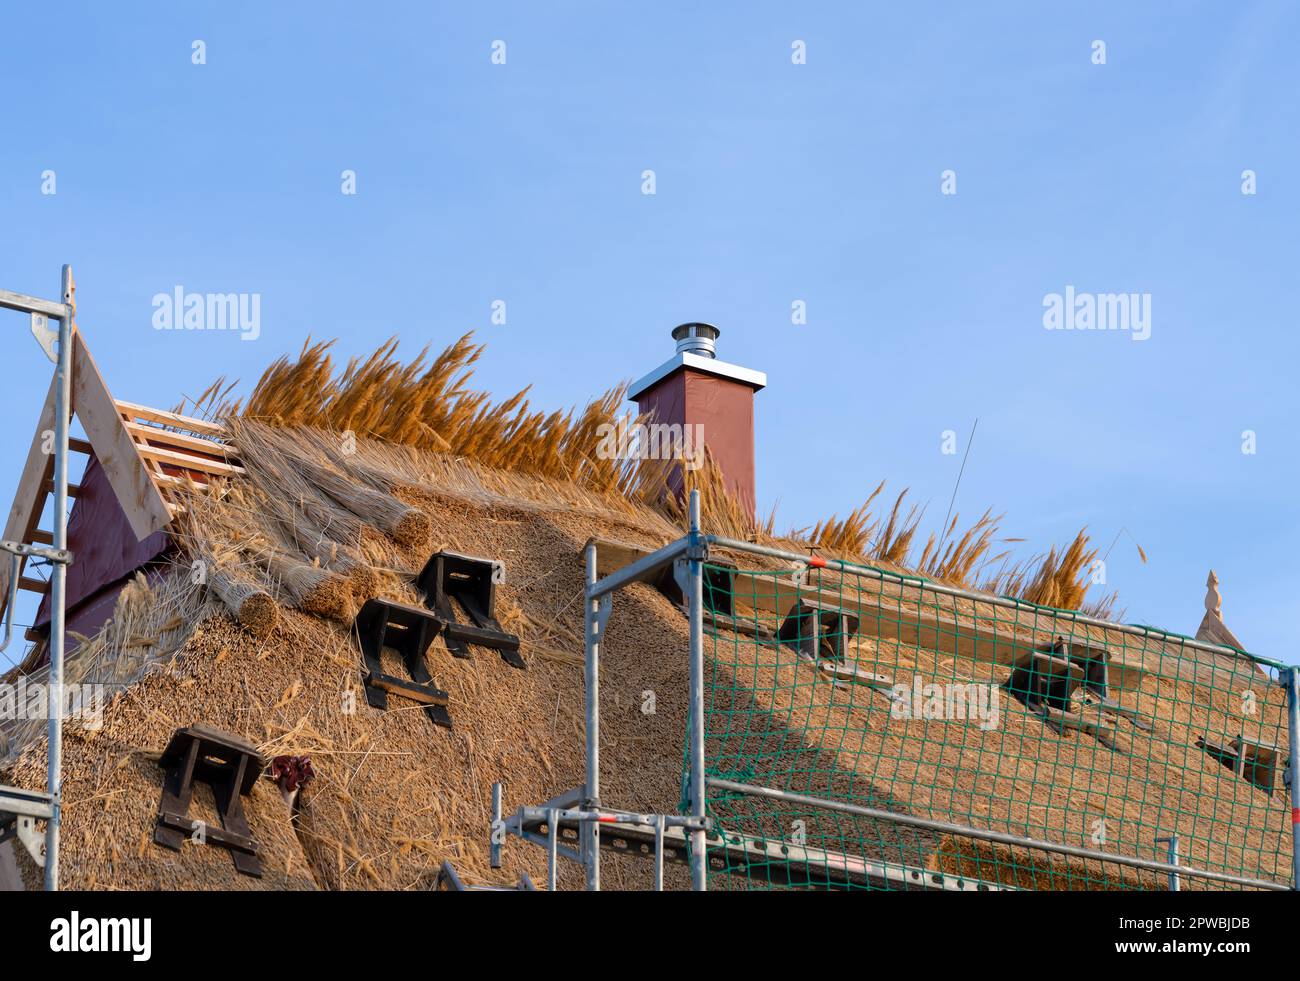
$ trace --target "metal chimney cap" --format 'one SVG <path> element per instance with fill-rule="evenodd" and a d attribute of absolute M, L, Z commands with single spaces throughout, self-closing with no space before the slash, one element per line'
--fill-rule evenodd
<path fill-rule="evenodd" d="M 629 399 L 636 401 L 665 379 L 684 369 L 693 372 L 731 380 L 747 386 L 756 391 L 766 387 L 767 379 L 765 373 L 717 360 L 715 352 L 715 342 L 721 331 L 715 325 L 698 322 L 680 324 L 671 331 L 677 343 L 676 355 L 635 382 L 629 390 Z"/>
<path fill-rule="evenodd" d="M 720 329 L 707 323 L 693 322 L 679 325 L 673 329 L 672 335 L 677 344 L 677 353 L 689 353 L 711 358 L 716 356 L 716 339 L 721 333 Z"/>

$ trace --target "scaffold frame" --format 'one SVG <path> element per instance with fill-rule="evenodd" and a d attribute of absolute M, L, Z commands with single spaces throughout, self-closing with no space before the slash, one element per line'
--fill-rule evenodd
<path fill-rule="evenodd" d="M 586 782 L 542 804 L 518 808 L 508 819 L 501 814 L 501 784 L 493 785 L 492 866 L 499 867 L 501 841 L 509 834 L 548 849 L 548 888 L 555 888 L 557 862 L 561 857 L 583 865 L 587 890 L 600 890 L 600 847 L 651 857 L 655 865 L 655 889 L 662 889 L 665 862 L 689 865 L 692 890 L 706 890 L 711 855 L 725 854 L 743 866 L 752 861 L 783 867 L 781 885 L 828 887 L 874 881 L 887 887 L 951 891 L 1004 891 L 1016 886 L 863 856 L 844 855 L 732 833 L 717 827 L 707 814 L 707 789 L 779 801 L 992 843 L 1165 874 L 1173 890 L 1190 879 L 1268 891 L 1296 890 L 1300 876 L 1300 668 L 1206 642 L 1181 637 L 1182 645 L 1215 655 L 1248 658 L 1263 669 L 1271 669 L 1286 692 L 1289 759 L 1286 770 L 1292 810 L 1292 874 L 1290 883 L 1202 868 L 1180 862 L 1176 836 L 1160 840 L 1168 845 L 1167 860 L 1151 859 L 863 806 L 707 775 L 704 744 L 704 567 L 712 548 L 782 560 L 804 570 L 827 569 L 865 578 L 889 578 L 889 572 L 701 532 L 698 491 L 690 495 L 689 534 L 598 579 L 595 541 L 585 549 L 584 657 Z M 605 629 L 615 592 L 634 582 L 644 582 L 671 566 L 685 598 L 689 638 L 688 726 L 685 758 L 685 814 L 639 814 L 604 807 L 600 792 L 600 663 Z M 908 576 L 907 585 L 952 597 L 1015 609 L 1033 606 L 1018 600 L 975 592 Z M 1072 621 L 1146 637 L 1151 629 L 1113 623 L 1078 613 Z M 829 873 L 815 881 L 797 871 L 815 864 Z"/>

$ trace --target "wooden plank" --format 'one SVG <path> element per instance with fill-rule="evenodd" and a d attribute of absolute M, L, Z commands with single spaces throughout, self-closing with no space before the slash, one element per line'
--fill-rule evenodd
<path fill-rule="evenodd" d="M 69 445 L 70 451 L 89 455 L 93 454 L 93 446 L 89 441 L 74 437 L 69 437 Z"/>
<path fill-rule="evenodd" d="M 18 584 L 19 588 L 25 590 L 43 594 L 47 591 L 49 584 L 47 581 L 23 576 L 25 577 L 20 577 Z"/>
<path fill-rule="evenodd" d="M 31 533 L 30 538 L 30 543 L 51 546 L 53 545 L 53 533 L 38 529 Z"/>
<path fill-rule="evenodd" d="M 133 436 L 166 447 L 175 447 L 185 450 L 191 450 L 230 459 L 236 455 L 232 446 L 206 438 L 164 430 L 157 427 L 127 420 L 123 424 Z"/>
<path fill-rule="evenodd" d="M 704 622 L 716 628 L 730 631 L 748 636 L 759 638 L 770 642 L 775 640 L 777 635 L 776 631 L 768 628 L 765 624 L 749 620 L 733 618 L 719 613 L 715 613 L 706 609 L 703 613 Z"/>
<path fill-rule="evenodd" d="M 1266 743 L 1249 739 L 1243 736 L 1237 736 L 1232 739 L 1231 744 L 1237 751 L 1241 755 L 1266 756 L 1271 759 L 1279 754 L 1280 750 L 1275 744 Z M 1243 748 L 1249 750 L 1249 753 L 1243 753 Z"/>
<path fill-rule="evenodd" d="M 44 503 L 43 486 L 52 471 L 53 457 L 45 452 L 45 432 L 54 430 L 57 378 L 51 381 L 45 402 L 40 412 L 34 434 L 5 527 L 4 540 L 24 541 L 28 532 L 40 518 Z M 0 616 L 7 605 L 13 563 L 5 555 L 5 560 L 0 562 Z M 20 558 L 19 576 L 25 566 L 25 558 Z"/>
<path fill-rule="evenodd" d="M 140 457 L 177 467 L 218 476 L 233 476 L 242 475 L 246 472 L 242 467 L 208 459 L 185 452 L 140 444 L 136 444 L 136 449 Z"/>
<path fill-rule="evenodd" d="M 1028 669 L 1032 665 L 1035 671 L 1046 677 L 1060 679 L 1070 678 L 1077 684 L 1083 681 L 1085 673 L 1081 665 L 1066 658 L 1056 656 L 1049 652 L 1035 650 L 1017 660 L 1012 667 L 1019 669 Z"/>
<path fill-rule="evenodd" d="M 985 662 L 1012 665 L 1018 658 L 1034 653 L 1036 643 L 1044 643 L 1044 638 L 1020 637 L 1009 629 L 996 631 L 937 615 L 927 610 L 910 611 L 896 605 L 884 606 L 869 594 L 845 595 L 830 586 L 800 585 L 792 580 L 739 572 L 734 578 L 733 600 L 739 606 L 767 612 L 784 619 L 799 601 L 811 601 L 845 610 L 859 617 L 859 634 Z"/>
<path fill-rule="evenodd" d="M 148 473 L 115 403 L 80 333 L 76 331 L 73 336 L 73 360 L 72 399 L 73 407 L 85 430 L 99 462 L 137 538 L 141 540 L 169 525 L 172 518 L 164 499 Z"/>
<path fill-rule="evenodd" d="M 449 700 L 448 694 L 430 685 L 408 681 L 384 674 L 371 674 L 368 680 L 370 685 L 396 695 L 402 696 L 423 704 L 446 706 Z"/>
<path fill-rule="evenodd" d="M 648 549 L 638 546 L 596 537 L 589 539 L 588 544 L 595 544 L 597 553 L 597 577 L 603 578 L 650 554 L 655 549 Z M 651 582 L 656 581 L 666 573 L 671 574 L 671 570 L 660 569 L 640 577 L 637 581 Z"/>
<path fill-rule="evenodd" d="M 885 606 L 869 595 L 845 595 L 828 586 L 800 585 L 791 580 L 748 573 L 737 573 L 734 578 L 733 600 L 738 605 L 784 618 L 797 602 L 810 600 L 842 609 L 859 617 L 859 635 L 979 661 L 1011 666 L 1019 659 L 1042 654 L 1037 648 L 1050 645 L 1055 639 L 1051 634 L 1019 634 L 1009 628 L 994 629 L 973 620 L 961 622 L 926 609 L 907 610 L 894 601 Z M 1146 671 L 1140 666 L 1111 658 L 1109 668 L 1112 684 L 1123 690 L 1136 689 Z"/>
<path fill-rule="evenodd" d="M 193 433 L 220 438 L 224 438 L 227 434 L 224 426 L 209 421 L 116 399 L 116 406 L 122 414 L 138 419 L 186 429 Z"/>
<path fill-rule="evenodd" d="M 800 585 L 789 579 L 738 572 L 733 579 L 733 600 L 737 607 L 775 615 L 774 626 L 786 617 L 797 601 L 812 601 L 860 616 L 859 636 L 866 636 L 970 659 L 1010 666 L 1018 659 L 1035 654 L 1055 641 L 1055 633 L 1035 633 L 1023 637 L 1008 626 L 995 630 L 972 621 L 959 622 L 930 610 L 905 610 L 899 601 L 918 602 L 918 589 L 905 590 L 901 584 L 861 579 L 863 587 L 877 592 L 847 595 L 833 586 Z M 603 577 L 651 553 L 648 549 L 611 540 L 591 538 L 597 549 L 597 575 Z M 1121 690 L 1136 690 L 1145 674 L 1145 668 L 1111 657 L 1108 663 L 1111 685 Z M 736 616 L 737 622 L 744 622 L 743 616 Z"/>

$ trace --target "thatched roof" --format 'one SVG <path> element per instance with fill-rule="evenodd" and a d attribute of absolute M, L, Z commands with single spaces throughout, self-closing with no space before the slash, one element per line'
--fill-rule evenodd
<path fill-rule="evenodd" d="M 470 881 L 513 883 L 522 870 L 544 879 L 544 851 L 510 838 L 500 872 L 488 867 L 487 833 L 492 782 L 505 783 L 507 808 L 541 801 L 583 781 L 582 548 L 595 535 L 653 549 L 682 534 L 674 507 L 628 489 L 648 485 L 616 474 L 570 481 L 537 465 L 509 468 L 506 448 L 493 449 L 492 466 L 441 447 L 344 436 L 315 419 L 233 417 L 227 423 L 243 473 L 191 496 L 170 531 L 180 547 L 169 565 L 125 590 L 105 631 L 80 646 L 67 665 L 67 681 L 111 685 L 114 695 L 96 732 L 70 723 L 65 740 L 63 881 L 68 888 L 429 888 L 446 858 Z M 1261 729 L 1278 724 L 1281 692 L 1227 657 L 1162 665 L 1167 652 L 1151 647 L 1144 706 L 1162 728 L 1159 739 L 1131 733 L 1125 753 L 1051 729 L 1008 699 L 1004 726 L 984 732 L 975 721 L 893 720 L 867 695 L 795 684 L 810 665 L 780 655 L 762 669 L 727 662 L 734 638 L 718 633 L 713 669 L 727 673 L 726 697 L 768 720 L 777 741 L 795 741 L 814 771 L 874 788 L 895 807 L 916 814 L 967 814 L 971 823 L 1033 837 L 1080 840 L 1098 815 L 1115 829 L 1114 849 L 1150 856 L 1152 829 L 1184 834 L 1188 863 L 1231 868 L 1241 856 L 1283 856 L 1285 822 L 1261 830 L 1261 796 L 1194 745 L 1233 708 L 1226 702 L 1237 683 L 1258 691 Z M 666 812 L 678 810 L 687 692 L 686 625 L 682 610 L 650 586 L 636 583 L 618 596 L 602 649 L 602 794 L 613 807 Z M 453 729 L 434 728 L 416 703 L 395 698 L 387 712 L 370 708 L 361 693 L 360 659 L 349 629 L 360 603 L 372 595 L 418 604 L 412 578 L 437 549 L 501 559 L 508 572 L 497 593 L 498 618 L 522 639 L 528 670 L 517 671 L 487 649 L 456 660 L 437 639 L 428 659 L 437 684 L 451 695 Z M 238 875 L 223 850 L 186 845 L 179 855 L 151 844 L 162 777 L 156 758 L 175 729 L 197 723 L 226 730 L 257 744 L 263 756 L 310 755 L 316 772 L 295 819 L 272 782 L 261 780 L 244 806 L 266 868 L 260 881 Z M 920 843 L 928 865 L 1046 886 L 1068 863 L 1040 856 L 1011 863 L 1011 852 L 935 838 Z M 861 668 L 901 677 L 910 671 L 1002 683 L 997 667 L 864 637 L 850 653 Z M 45 785 L 43 724 L 7 724 L 0 750 L 0 779 L 35 789 Z M 642 888 L 650 883 L 649 863 L 618 857 L 606 864 L 606 885 Z M 706 530 L 737 533 L 726 513 L 705 509 Z M 1155 884 L 1153 878 L 1109 871 L 1099 882 Z M 968 603 L 950 611 L 972 625 L 988 612 Z M 1286 870 L 1266 862 L 1251 874 L 1281 878 Z M 640 711 L 646 690 L 656 692 L 656 712 Z M 565 868 L 560 884 L 578 886 L 579 869 Z M 1187 688 L 1179 698 L 1156 697 L 1170 685 Z M 30 883 L 36 872 L 23 854 L 19 863 Z M 199 792 L 194 817 L 213 805 Z M 684 885 L 682 870 L 670 870 L 669 884 Z"/>

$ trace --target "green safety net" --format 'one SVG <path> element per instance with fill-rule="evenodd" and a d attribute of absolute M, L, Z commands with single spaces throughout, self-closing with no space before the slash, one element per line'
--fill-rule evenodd
<path fill-rule="evenodd" d="M 923 580 L 860 566 L 747 571 L 706 563 L 704 673 L 706 775 L 738 786 L 708 785 L 709 888 L 831 887 L 877 889 L 1169 889 L 1168 871 L 1134 867 L 1110 856 L 1169 862 L 1195 869 L 1286 886 L 1291 884 L 1291 811 L 1285 784 L 1288 755 L 1287 702 L 1278 664 L 1248 655 L 1207 652 L 1185 637 L 1146 627 L 1097 626 L 1068 611 L 937 590 Z M 1176 882 L 1181 889 L 1251 888 L 1188 872 Z M 1088 855 L 1063 854 L 1033 842 L 1083 849 Z M 981 839 L 980 831 L 1013 837 L 1014 842 Z M 900 816 L 958 827 L 916 826 Z M 869 809 L 869 815 L 833 809 L 836 804 Z M 814 800 L 778 799 L 772 791 Z"/>

